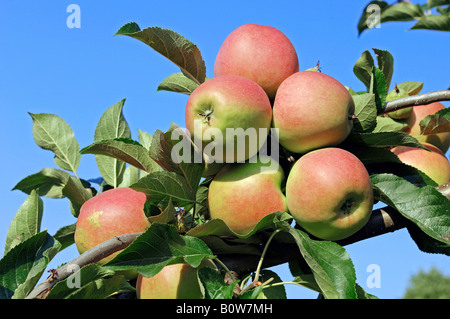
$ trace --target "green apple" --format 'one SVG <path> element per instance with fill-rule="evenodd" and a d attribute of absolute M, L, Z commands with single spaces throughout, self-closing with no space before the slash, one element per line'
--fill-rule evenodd
<path fill-rule="evenodd" d="M 79 252 L 82 253 L 107 240 L 119 235 L 131 233 L 143 232 L 147 230 L 150 224 L 144 212 L 144 206 L 147 198 L 145 194 L 134 190 L 130 188 L 118 188 L 105 191 L 93 197 L 84 203 L 81 209 L 77 220 L 75 233 L 74 237 L 76 246 Z M 119 251 L 99 261 L 100 264 L 104 264 L 109 261 L 119 253 Z"/>
<path fill-rule="evenodd" d="M 299 225 L 305 230 L 317 238 L 328 240 L 340 240 L 348 237 L 363 227 L 369 219 L 373 208 L 373 194 L 372 187 L 368 172 L 362 162 L 353 154 L 340 148 L 331 147 L 312 151 L 299 158 L 293 166 L 288 176 L 286 186 L 286 198 L 289 211 Z"/>
<path fill-rule="evenodd" d="M 249 233 L 263 217 L 269 214 L 280 211 L 287 211 L 286 202 L 285 197 L 281 190 L 281 186 L 284 179 L 284 173 L 281 167 L 276 160 L 267 156 L 260 156 L 255 163 L 248 162 L 244 163 L 229 164 L 222 169 L 214 178 L 210 185 L 208 193 L 208 200 L 211 219 L 220 219 L 224 221 L 231 230 L 238 234 L 244 235 Z"/>
<path fill-rule="evenodd" d="M 355 107 L 352 96 L 343 85 L 331 76 L 319 72 L 309 71 L 302 71 L 289 76 L 280 86 L 276 95 L 273 107 L 273 127 L 278 130 L 280 144 L 288 150 L 295 153 L 304 153 L 319 148 L 338 145 L 346 139 L 353 127 L 353 118 Z"/>
<path fill-rule="evenodd" d="M 294 73 L 299 71 L 299 63 L 296 51 L 290 40 L 279 30 L 273 27 L 254 24 L 245 24 L 232 31 L 225 40 L 220 48 L 215 61 L 214 70 L 215 76 L 226 75 L 230 74 L 243 76 L 259 84 L 266 92 L 270 99 L 273 99 L 280 84 L 289 76 Z"/>
<path fill-rule="evenodd" d="M 136 284 L 136 293 L 138 299 L 202 299 L 203 295 L 198 276 L 198 270 L 203 267 L 215 268 L 214 263 L 210 260 L 204 260 L 198 268 L 194 268 L 187 264 L 180 263 L 166 266 L 153 277 L 145 277 L 140 274 L 137 279 Z"/>
<path fill-rule="evenodd" d="M 188 99 L 185 111 L 186 126 L 195 144 L 200 146 L 206 155 L 215 162 L 227 162 L 227 163 L 244 161 L 256 154 L 263 145 L 268 136 L 271 124 L 272 112 L 271 104 L 264 90 L 256 83 L 246 78 L 235 75 L 224 75 L 210 79 L 203 83 L 192 92 Z"/>
<path fill-rule="evenodd" d="M 450 182 L 450 163 L 442 151 L 434 145 L 427 143 L 422 143 L 428 150 L 413 147 L 399 146 L 393 148 L 392 151 L 402 162 L 418 169 L 423 172 L 439 185 L 445 184 Z"/>
<path fill-rule="evenodd" d="M 412 107 L 408 107 L 400 109 L 399 110 L 387 113 L 389 117 L 393 118 L 394 119 L 404 119 L 408 118 L 411 114 L 413 109 Z M 404 90 L 397 87 L 397 84 L 394 89 L 390 92 L 389 93 L 386 98 L 386 102 L 405 97 L 409 96 L 408 92 Z"/>
<path fill-rule="evenodd" d="M 446 108 L 443 104 L 439 102 L 435 102 L 430 104 L 424 105 L 414 106 L 411 116 L 407 120 L 408 127 L 405 132 L 416 138 L 421 142 L 430 143 L 441 149 L 444 154 L 447 152 L 450 146 L 450 132 L 445 132 L 437 133 L 426 135 L 420 135 L 420 121 L 426 117 Z"/>

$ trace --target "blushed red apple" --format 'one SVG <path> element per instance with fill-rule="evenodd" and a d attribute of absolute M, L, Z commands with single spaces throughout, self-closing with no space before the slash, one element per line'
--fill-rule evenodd
<path fill-rule="evenodd" d="M 273 127 L 279 130 L 279 141 L 282 146 L 294 153 L 304 153 L 319 148 L 333 146 L 337 146 L 347 138 L 353 126 L 353 118 L 355 107 L 352 96 L 343 85 L 331 76 L 319 72 L 309 71 L 301 71 L 292 75 L 281 84 L 276 95 L 273 107 Z"/>
<path fill-rule="evenodd" d="M 312 151 L 304 155 L 297 160 L 289 173 L 286 185 L 286 198 L 289 211 L 299 225 L 312 235 L 321 239 L 330 240 L 340 240 L 350 236 L 363 227 L 369 219 L 372 211 L 374 201 L 372 187 L 369 175 L 363 163 L 353 154 L 343 149 L 331 147 Z"/>
<path fill-rule="evenodd" d="M 192 139 L 201 141 L 203 150 L 206 154 L 216 162 L 233 162 L 244 161 L 257 153 L 267 138 L 271 126 L 272 110 L 270 102 L 263 89 L 256 83 L 246 78 L 235 75 L 224 75 L 210 79 L 203 83 L 192 92 L 188 99 L 185 111 L 186 128 L 190 131 Z M 255 139 L 248 139 L 249 135 Z"/>
<path fill-rule="evenodd" d="M 210 260 L 204 260 L 198 268 L 194 268 L 187 264 L 180 263 L 166 266 L 153 277 L 145 277 L 140 274 L 137 279 L 136 284 L 136 293 L 138 299 L 201 299 L 203 296 L 198 277 L 198 270 L 203 267 L 215 268 L 214 263 Z"/>
<path fill-rule="evenodd" d="M 273 99 L 280 84 L 289 76 L 294 73 L 299 71 L 299 63 L 297 53 L 289 38 L 279 30 L 273 27 L 255 24 L 246 24 L 239 27 L 230 33 L 221 46 L 216 58 L 214 68 L 214 72 L 215 76 L 226 75 L 239 75 L 247 78 L 259 84 L 265 91 L 270 98 Z"/>
<path fill-rule="evenodd" d="M 146 195 L 129 188 L 117 188 L 102 192 L 85 202 L 81 208 L 76 224 L 75 241 L 78 251 L 82 253 L 107 240 L 119 235 L 146 231 L 150 225 L 144 212 L 144 207 L 146 200 Z M 99 261 L 100 265 L 109 261 L 120 252 L 117 252 Z"/>
<path fill-rule="evenodd" d="M 284 179 L 284 173 L 280 165 L 275 160 L 266 156 L 258 157 L 257 163 L 243 163 L 229 164 L 219 171 L 209 186 L 208 199 L 209 207 L 211 218 L 215 218 L 222 219 L 232 231 L 238 234 L 244 235 L 249 233 L 263 217 L 271 213 L 287 210 L 285 197 L 281 190 L 281 185 Z"/>
<path fill-rule="evenodd" d="M 408 127 L 405 132 L 416 138 L 421 142 L 430 143 L 441 149 L 444 154 L 447 152 L 450 146 L 450 132 L 445 132 L 427 135 L 420 135 L 420 127 L 419 122 L 427 116 L 435 113 L 446 108 L 443 104 L 439 102 L 435 102 L 430 104 L 424 105 L 414 106 L 412 112 L 410 116 L 407 120 Z"/>
<path fill-rule="evenodd" d="M 404 163 L 414 167 L 425 173 L 429 177 L 439 185 L 445 184 L 450 182 L 450 163 L 442 151 L 434 145 L 427 143 L 422 143 L 429 151 L 422 149 L 413 147 L 401 146 L 393 147 L 392 152 Z"/>

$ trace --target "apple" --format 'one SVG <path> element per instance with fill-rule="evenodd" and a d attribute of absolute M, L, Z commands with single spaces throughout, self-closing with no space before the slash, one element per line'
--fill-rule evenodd
<path fill-rule="evenodd" d="M 273 107 L 273 127 L 278 130 L 279 143 L 289 151 L 302 154 L 318 148 L 333 146 L 337 146 L 347 138 L 353 127 L 353 117 L 355 110 L 355 106 L 352 96 L 342 84 L 332 77 L 323 73 L 312 71 L 300 71 L 287 78 L 280 86 L 276 95 Z"/>
<path fill-rule="evenodd" d="M 270 102 L 263 89 L 256 83 L 246 78 L 235 75 L 224 75 L 207 80 L 195 89 L 188 98 L 185 111 L 186 127 L 189 131 L 194 142 L 197 146 L 199 140 L 204 153 L 212 160 L 216 162 L 235 162 L 244 161 L 257 153 L 266 140 L 271 126 L 272 110 Z"/>
<path fill-rule="evenodd" d="M 226 75 L 239 75 L 247 78 L 259 84 L 265 91 L 271 100 L 273 99 L 280 84 L 289 76 L 294 73 L 299 71 L 299 61 L 295 48 L 289 39 L 279 30 L 273 27 L 255 24 L 245 24 L 232 31 L 225 40 L 220 48 L 215 60 L 214 71 L 215 76 Z"/>
<path fill-rule="evenodd" d="M 422 143 L 428 150 L 413 147 L 401 146 L 394 147 L 391 151 L 404 163 L 414 167 L 423 172 L 439 185 L 445 184 L 450 181 L 450 163 L 442 151 L 434 145 L 427 143 Z"/>
<path fill-rule="evenodd" d="M 80 254 L 107 240 L 119 235 L 146 231 L 150 225 L 144 212 L 144 206 L 147 198 L 145 194 L 134 190 L 130 188 L 118 188 L 105 191 L 91 198 L 82 205 L 77 221 L 75 233 L 74 237 L 76 246 Z M 104 264 L 112 259 L 120 252 L 117 252 L 99 261 L 99 264 Z"/>
<path fill-rule="evenodd" d="M 182 263 L 165 266 L 162 270 L 152 277 L 145 277 L 139 273 L 136 283 L 136 293 L 138 299 L 202 299 L 203 295 L 198 278 L 198 270 L 203 267 L 215 268 L 214 263 L 210 260 L 204 260 L 198 268 L 194 268 L 187 264 Z"/>
<path fill-rule="evenodd" d="M 281 185 L 284 180 L 284 172 L 276 160 L 267 156 L 259 156 L 256 162 L 238 163 L 226 165 L 214 178 L 210 185 L 208 193 L 208 201 L 211 219 L 222 219 L 231 230 L 237 234 L 245 235 L 249 233 L 263 217 L 269 214 L 280 211 L 287 211 L 287 209 L 285 197 L 281 190 Z"/>
<path fill-rule="evenodd" d="M 374 201 L 372 187 L 368 172 L 362 162 L 353 154 L 343 149 L 332 147 L 312 151 L 302 156 L 296 161 L 288 175 L 286 186 L 286 199 L 289 212 L 301 227 L 315 237 L 326 240 L 340 240 L 348 237 L 363 227 L 369 219 L 373 208 Z"/>
<path fill-rule="evenodd" d="M 394 119 L 404 119 L 408 118 L 411 114 L 413 109 L 412 107 L 407 107 L 398 110 L 396 111 L 390 112 L 389 111 L 388 116 Z M 410 96 L 406 90 L 397 87 L 397 84 L 394 89 L 386 96 L 386 101 L 390 101 L 401 98 Z"/>
<path fill-rule="evenodd" d="M 445 132 L 426 135 L 420 135 L 420 128 L 419 124 L 421 120 L 425 118 L 427 115 L 431 115 L 445 108 L 443 104 L 439 102 L 435 102 L 430 104 L 424 105 L 414 106 L 411 116 L 407 120 L 408 127 L 405 132 L 416 138 L 421 142 L 424 142 L 432 144 L 441 149 L 443 153 L 446 153 L 450 146 L 450 132 Z"/>

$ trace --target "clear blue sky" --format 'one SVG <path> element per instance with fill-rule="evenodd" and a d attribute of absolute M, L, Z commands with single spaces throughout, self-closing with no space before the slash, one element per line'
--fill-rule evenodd
<path fill-rule="evenodd" d="M 138 129 L 152 133 L 157 129 L 166 130 L 172 121 L 183 127 L 186 95 L 156 91 L 157 86 L 166 76 L 179 71 L 175 65 L 139 41 L 123 36 L 112 36 L 125 23 L 135 21 L 142 27 L 157 26 L 171 29 L 183 35 L 198 45 L 206 62 L 207 76 L 212 78 L 215 57 L 224 39 L 233 30 L 244 23 L 254 23 L 274 26 L 284 32 L 296 47 L 302 69 L 313 67 L 319 59 L 323 71 L 356 90 L 364 90 L 363 85 L 352 73 L 353 65 L 363 51 L 375 48 L 390 50 L 395 60 L 393 82 L 424 81 L 423 93 L 450 87 L 448 56 L 450 47 L 449 34 L 430 31 L 406 31 L 413 23 L 389 23 L 358 36 L 356 27 L 360 14 L 368 1 L 268 1 L 264 0 L 194 1 L 38 1 L 23 1 L 3 0 L 0 4 L 1 49 L 0 54 L 0 105 L 1 115 L 0 200 L 2 207 L 0 218 L 0 254 L 2 256 L 8 225 L 27 195 L 10 189 L 21 179 L 46 167 L 56 167 L 51 152 L 42 150 L 34 143 L 31 130 L 31 118 L 27 113 L 55 113 L 70 124 L 81 147 L 92 144 L 95 127 L 102 114 L 108 107 L 125 98 L 124 114 L 132 130 L 133 138 L 137 138 Z M 346 247 L 355 265 L 358 283 L 369 292 L 381 298 L 397 298 L 402 296 L 410 276 L 421 269 L 428 270 L 434 265 L 449 276 L 448 257 L 421 253 L 404 229 L 393 233 L 354 244 Z M 44 211 L 43 226 L 52 234 L 61 227 L 75 222 L 66 200 L 50 200 L 44 198 Z M 84 155 L 77 175 L 86 179 L 99 176 L 93 155 Z M 81 9 L 81 29 L 71 29 L 66 26 L 67 5 L 77 3 Z M 381 288 L 367 289 L 366 280 L 370 274 L 366 268 L 372 264 L 380 265 L 381 274 Z M 317 294 L 299 286 L 287 286 L 289 298 L 315 298 Z M 50 265 L 54 268 L 78 254 L 74 245 L 59 255 Z M 292 279 L 286 266 L 275 268 L 285 281 Z"/>

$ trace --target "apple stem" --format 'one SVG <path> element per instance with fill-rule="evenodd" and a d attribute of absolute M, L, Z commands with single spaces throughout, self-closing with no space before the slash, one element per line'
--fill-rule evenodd
<path fill-rule="evenodd" d="M 276 229 L 271 235 L 267 241 L 264 248 L 258 264 L 257 267 L 255 274 L 255 278 L 254 281 L 258 281 L 264 258 L 266 254 L 268 248 L 271 242 L 275 235 L 281 231 L 281 229 Z"/>

